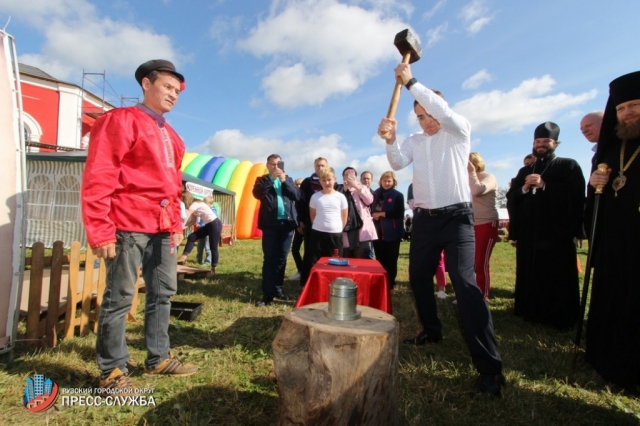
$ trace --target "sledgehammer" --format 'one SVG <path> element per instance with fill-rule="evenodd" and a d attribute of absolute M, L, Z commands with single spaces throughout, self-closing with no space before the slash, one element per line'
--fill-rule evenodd
<path fill-rule="evenodd" d="M 421 56 L 421 48 L 417 40 L 409 30 L 410 29 L 406 29 L 398 33 L 397 33 L 394 40 L 394 44 L 401 54 L 403 58 L 401 63 L 410 64 L 419 60 Z M 386 118 L 393 118 L 395 115 L 402 87 L 402 82 L 400 78 L 397 78 L 396 83 L 391 100 Z"/>

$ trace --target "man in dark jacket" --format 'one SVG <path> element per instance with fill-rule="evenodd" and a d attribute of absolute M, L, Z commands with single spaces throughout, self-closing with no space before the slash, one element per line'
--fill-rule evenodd
<path fill-rule="evenodd" d="M 297 214 L 293 202 L 300 200 L 300 192 L 291 178 L 287 176 L 284 170 L 284 164 L 278 154 L 272 154 L 267 159 L 268 174 L 257 178 L 252 192 L 255 198 L 260 200 L 260 206 L 258 220 L 258 228 L 263 231 L 262 242 L 263 255 L 262 280 L 263 298 L 257 302 L 255 306 L 264 306 L 270 304 L 275 297 L 288 301 L 288 297 L 283 293 L 282 288 L 286 266 L 286 262 L 291 245 L 294 230 L 298 225 Z"/>

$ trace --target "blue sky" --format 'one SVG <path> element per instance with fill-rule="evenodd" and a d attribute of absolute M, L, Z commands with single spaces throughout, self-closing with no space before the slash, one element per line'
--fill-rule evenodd
<path fill-rule="evenodd" d="M 467 0 L 166 0 L 162 1 L 0 0 L 0 26 L 15 37 L 20 62 L 38 67 L 57 78 L 82 85 L 82 72 L 106 72 L 107 100 L 120 106 L 120 97 L 135 97 L 141 94 L 132 74 L 140 63 L 153 58 L 171 59 L 186 77 L 187 87 L 168 119 L 183 138 L 189 151 L 263 162 L 273 151 L 282 155 L 289 176 L 306 177 L 313 171 L 313 159 L 323 155 L 339 172 L 348 165 L 373 171 L 375 180 L 390 167 L 375 129 L 387 110 L 394 83 L 393 68 L 401 58 L 393 44 L 394 34 L 408 27 L 419 38 L 423 51 L 421 60 L 412 66 L 415 77 L 428 86 L 442 91 L 452 107 L 472 123 L 472 151 L 479 151 L 487 163 L 487 171 L 496 175 L 500 186 L 505 187 L 521 166 L 522 158 L 531 150 L 534 127 L 545 121 L 554 121 L 562 127 L 557 155 L 577 159 L 587 175 L 592 153 L 578 126 L 585 113 L 605 107 L 609 82 L 620 75 L 640 69 L 639 40 L 640 1 L 548 0 L 529 1 Z M 418 130 L 409 93 L 404 89 L 397 114 L 401 137 Z M 410 167 L 398 173 L 400 188 L 405 193 L 412 176 Z M 83 85 L 98 95 L 102 90 L 102 79 L 94 76 Z"/>

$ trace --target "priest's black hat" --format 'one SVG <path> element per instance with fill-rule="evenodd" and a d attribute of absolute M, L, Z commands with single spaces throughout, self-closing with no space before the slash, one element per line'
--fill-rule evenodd
<path fill-rule="evenodd" d="M 540 138 L 548 138 L 557 141 L 559 136 L 560 130 L 559 126 L 552 122 L 546 122 L 541 124 L 535 129 L 534 134 L 534 140 Z"/>
<path fill-rule="evenodd" d="M 177 72 L 175 67 L 173 63 L 167 60 L 161 59 L 153 59 L 155 60 L 150 60 L 140 65 L 135 72 L 135 77 L 139 84 L 142 85 L 142 79 L 152 72 L 155 71 L 163 71 L 171 73 L 176 76 L 181 83 L 184 83 L 184 79 L 183 75 Z"/>
<path fill-rule="evenodd" d="M 616 135 L 617 122 L 618 124 L 616 108 L 620 103 L 627 102 L 631 100 L 640 99 L 640 71 L 629 73 L 614 79 L 609 85 L 610 93 L 606 105 L 600 132 L 594 163 L 596 165 L 603 161 L 610 146 L 620 139 Z"/>
<path fill-rule="evenodd" d="M 610 82 L 610 97 L 614 106 L 616 106 L 624 102 L 640 99 L 640 71 L 630 73 L 619 77 Z"/>

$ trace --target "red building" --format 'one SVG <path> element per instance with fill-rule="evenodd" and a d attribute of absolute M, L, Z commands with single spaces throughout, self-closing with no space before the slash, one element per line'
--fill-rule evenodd
<path fill-rule="evenodd" d="M 23 117 L 25 138 L 32 151 L 42 150 L 49 151 L 46 145 L 53 145 L 63 149 L 86 149 L 88 138 L 83 138 L 90 130 L 96 118 L 105 112 L 115 108 L 102 98 L 74 84 L 59 80 L 36 67 L 19 63 L 23 108 Z"/>

